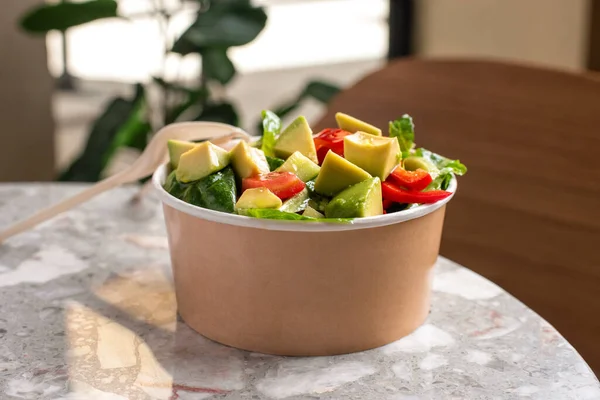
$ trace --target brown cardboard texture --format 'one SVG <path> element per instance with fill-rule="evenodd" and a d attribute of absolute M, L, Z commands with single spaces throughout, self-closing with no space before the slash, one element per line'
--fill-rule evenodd
<path fill-rule="evenodd" d="M 230 346 L 262 353 L 299 356 L 340 354 L 364 350 L 384 345 L 405 336 L 422 324 L 429 312 L 432 269 L 438 254 L 446 205 L 418 218 L 390 225 L 366 229 L 314 232 L 278 231 L 213 222 L 191 215 L 165 204 L 164 209 L 169 241 L 179 313 L 188 325 L 206 337 Z"/>

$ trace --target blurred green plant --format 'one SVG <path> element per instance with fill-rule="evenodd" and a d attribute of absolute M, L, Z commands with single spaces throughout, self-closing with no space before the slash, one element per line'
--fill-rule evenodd
<path fill-rule="evenodd" d="M 180 0 L 179 7 L 167 10 L 160 0 L 153 0 L 154 9 L 152 14 L 160 18 L 165 59 L 170 54 L 175 53 L 182 56 L 197 55 L 201 57 L 201 70 L 195 83 L 190 86 L 164 80 L 164 71 L 149 84 L 135 84 L 135 95 L 129 98 L 118 97 L 110 101 L 93 125 L 84 149 L 77 159 L 59 176 L 59 180 L 95 182 L 101 179 L 106 168 L 118 150 L 123 147 L 143 150 L 152 134 L 166 124 L 181 121 L 217 121 L 239 126 L 240 120 L 234 103 L 223 97 L 224 87 L 229 84 L 236 74 L 236 68 L 228 54 L 228 49 L 250 43 L 261 33 L 267 23 L 267 15 L 262 7 L 253 6 L 249 0 Z M 84 2 L 63 1 L 51 4 L 41 4 L 30 10 L 21 18 L 20 27 L 30 34 L 45 34 L 51 31 L 65 32 L 72 27 L 107 18 L 134 18 L 119 15 L 117 2 L 113 0 L 91 0 Z M 309 97 L 326 104 L 340 90 L 335 85 L 312 80 L 298 96 L 283 105 L 274 108 L 276 114 L 282 118 L 298 108 Z M 196 6 L 194 22 L 178 37 L 172 40 L 167 33 L 173 16 L 187 8 L 184 3 Z M 150 92 L 159 91 L 158 100 L 151 101 Z M 257 132 L 262 133 L 262 126 L 258 123 Z"/>

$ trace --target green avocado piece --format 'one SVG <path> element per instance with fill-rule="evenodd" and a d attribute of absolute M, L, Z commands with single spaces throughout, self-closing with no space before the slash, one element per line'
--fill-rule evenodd
<path fill-rule="evenodd" d="M 196 146 L 196 143 L 189 142 L 185 141 L 175 140 L 168 140 L 167 144 L 170 162 L 172 167 L 175 169 L 178 167 L 181 155 L 188 151 L 192 149 Z"/>
<path fill-rule="evenodd" d="M 207 141 L 197 144 L 193 149 L 192 149 L 181 155 L 177 169 L 177 180 L 184 183 L 195 181 L 203 178 L 228 166 L 230 161 L 230 156 L 229 152 Z"/>
<path fill-rule="evenodd" d="M 309 195 L 308 191 L 305 187 L 303 190 L 290 198 L 284 201 L 282 205 L 279 208 L 280 211 L 292 213 L 303 211 L 306 207 L 309 199 Z"/>
<path fill-rule="evenodd" d="M 231 161 L 234 171 L 238 177 L 242 179 L 253 176 L 270 172 L 269 165 L 263 151 L 259 149 L 251 147 L 244 141 L 240 141 L 231 151 Z"/>
<path fill-rule="evenodd" d="M 350 187 L 341 192 L 330 201 L 325 210 L 325 214 L 327 218 L 350 218 L 374 216 L 383 214 L 382 200 L 381 181 L 378 177 L 373 177 Z"/>
<path fill-rule="evenodd" d="M 308 205 L 302 214 L 302 216 L 314 218 L 325 218 L 325 215 L 320 212 L 309 206 Z"/>
<path fill-rule="evenodd" d="M 373 176 L 377 176 L 383 181 L 387 178 L 390 173 L 399 163 L 401 159 L 401 150 L 397 138 L 377 136 L 359 131 L 344 138 L 344 158 L 368 172 Z"/>
<path fill-rule="evenodd" d="M 252 209 L 253 208 L 265 209 L 269 208 L 278 209 L 282 204 L 282 200 L 267 188 L 252 188 L 244 191 L 235 205 L 236 210 Z"/>
<path fill-rule="evenodd" d="M 403 160 L 403 164 L 404 168 L 408 171 L 414 171 L 420 168 L 428 172 L 439 172 L 436 166 L 425 158 L 416 156 L 410 156 Z"/>
<path fill-rule="evenodd" d="M 298 151 L 317 164 L 318 162 L 315 145 L 312 136 L 312 131 L 305 117 L 301 116 L 293 121 L 280 135 L 275 143 L 274 150 L 275 156 L 286 159 L 295 152 Z"/>
<path fill-rule="evenodd" d="M 342 157 L 331 151 L 326 154 L 320 172 L 315 181 L 315 191 L 320 194 L 327 196 L 333 196 L 350 186 L 372 177 L 369 173 Z"/>
<path fill-rule="evenodd" d="M 205 208 L 229 213 L 233 213 L 235 209 L 236 197 L 236 188 L 235 175 L 231 167 L 227 167 L 222 170 L 214 173 L 202 179 L 188 183 L 184 183 L 177 180 L 175 170 L 169 175 L 164 186 L 165 190 L 175 197 L 190 204 Z"/>
<path fill-rule="evenodd" d="M 276 171 L 289 172 L 293 173 L 304 182 L 311 180 L 316 177 L 319 173 L 320 167 L 315 163 L 298 151 L 295 151 Z"/>
<path fill-rule="evenodd" d="M 337 123 L 339 128 L 349 132 L 354 133 L 360 131 L 373 135 L 378 136 L 382 136 L 382 131 L 378 128 L 365 122 L 344 113 L 338 112 L 335 116 Z"/>

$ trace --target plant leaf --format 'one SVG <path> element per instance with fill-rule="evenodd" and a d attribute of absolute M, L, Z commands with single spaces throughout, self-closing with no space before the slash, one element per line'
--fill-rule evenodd
<path fill-rule="evenodd" d="M 108 164 L 118 149 L 122 147 L 130 147 L 140 150 L 144 150 L 148 142 L 148 135 L 152 132 L 152 128 L 146 117 L 147 107 L 144 91 L 142 85 L 137 85 L 135 98 L 138 99 L 135 103 L 131 115 L 118 130 L 110 146 L 104 155 L 104 167 Z"/>
<path fill-rule="evenodd" d="M 203 121 L 220 122 L 229 124 L 235 126 L 239 126 L 239 119 L 238 114 L 233 104 L 225 102 L 220 103 L 213 103 L 205 105 L 203 109 L 200 114 L 193 119 L 195 121 Z"/>
<path fill-rule="evenodd" d="M 334 96 L 339 93 L 341 89 L 333 84 L 321 81 L 310 81 L 307 85 L 302 94 L 299 100 L 303 99 L 305 97 L 312 97 L 321 102 L 325 104 L 329 103 Z"/>
<path fill-rule="evenodd" d="M 281 130 L 281 120 L 276 114 L 271 111 L 267 110 L 263 110 L 261 116 L 262 114 L 262 131 L 263 133 L 262 138 L 261 149 L 266 156 L 273 157 L 275 156 L 274 152 L 274 148 L 277 136 Z"/>
<path fill-rule="evenodd" d="M 72 181 L 95 182 L 99 180 L 104 169 L 110 160 L 110 156 L 116 149 L 115 140 L 122 144 L 127 143 L 140 145 L 142 135 L 146 136 L 149 132 L 143 132 L 142 125 L 139 121 L 140 115 L 140 104 L 144 103 L 144 92 L 139 87 L 133 99 L 128 100 L 121 98 L 116 98 L 109 103 L 100 117 L 96 120 L 88 138 L 83 152 L 59 177 L 59 181 Z"/>
<path fill-rule="evenodd" d="M 234 64 L 228 56 L 226 48 L 205 48 L 200 51 L 202 58 L 202 73 L 207 80 L 215 80 L 224 85 L 228 83 L 234 76 L 236 72 Z"/>
<path fill-rule="evenodd" d="M 208 88 L 204 87 L 197 90 L 190 91 L 187 95 L 187 98 L 183 101 L 173 106 L 170 106 L 167 111 L 165 119 L 165 123 L 168 124 L 175 122 L 187 111 L 190 110 L 191 111 L 194 107 L 202 105 L 210 95 Z"/>
<path fill-rule="evenodd" d="M 249 6 L 248 2 L 238 2 L 228 1 L 221 5 L 217 2 L 212 2 L 210 8 L 204 12 L 199 12 L 195 21 L 175 42 L 172 51 L 184 55 L 193 52 L 200 52 L 201 48 L 227 47 L 244 45 L 254 40 L 266 25 L 267 16 L 263 8 Z"/>
<path fill-rule="evenodd" d="M 63 2 L 52 4 L 42 4 L 32 9 L 21 18 L 20 23 L 21 28 L 30 33 L 46 33 L 53 30 L 64 31 L 72 27 L 80 25 L 101 19 L 117 17 L 117 2 L 114 0 L 92 0 L 79 3 L 67 2 Z"/>
<path fill-rule="evenodd" d="M 319 222 L 342 223 L 352 223 L 353 219 L 351 218 L 316 218 L 308 217 L 293 213 L 286 212 L 275 209 L 248 209 L 243 211 L 243 215 L 256 218 L 265 219 L 282 220 L 305 221 Z"/>
<path fill-rule="evenodd" d="M 414 125 L 412 119 L 408 114 L 404 114 L 401 118 L 389 122 L 389 137 L 397 137 L 404 158 L 405 158 L 414 146 L 415 133 L 414 135 Z"/>
<path fill-rule="evenodd" d="M 440 174 L 446 170 L 460 176 L 464 175 L 467 171 L 467 167 L 458 160 L 453 160 L 432 152 L 423 148 L 419 148 L 415 150 L 415 154 L 419 156 L 427 159 L 433 163 L 440 171 Z"/>

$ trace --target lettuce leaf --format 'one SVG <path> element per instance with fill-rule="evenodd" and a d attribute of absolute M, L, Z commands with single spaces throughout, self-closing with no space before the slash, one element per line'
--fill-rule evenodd
<path fill-rule="evenodd" d="M 275 209 L 248 209 L 243 211 L 243 215 L 251 217 L 263 219 L 282 220 L 307 221 L 318 222 L 341 223 L 352 223 L 353 219 L 349 218 L 315 218 L 303 216 L 298 214 L 285 212 Z"/>
<path fill-rule="evenodd" d="M 261 149 L 266 156 L 273 157 L 275 156 L 274 152 L 274 148 L 277 135 L 281 132 L 281 120 L 276 114 L 271 111 L 267 110 L 262 110 L 262 118 L 263 134 L 262 138 Z"/>
<path fill-rule="evenodd" d="M 408 114 L 404 114 L 402 117 L 393 121 L 389 122 L 389 137 L 397 137 L 402 153 L 403 157 L 406 157 L 414 146 L 415 135 L 414 132 L 414 124 L 412 118 Z"/>
<path fill-rule="evenodd" d="M 461 176 L 467 173 L 467 167 L 458 160 L 452 160 L 435 153 L 423 148 L 419 148 L 415 150 L 413 155 L 417 156 L 422 157 L 432 162 L 440 171 L 440 176 L 445 169 L 446 169 L 455 174 Z"/>

